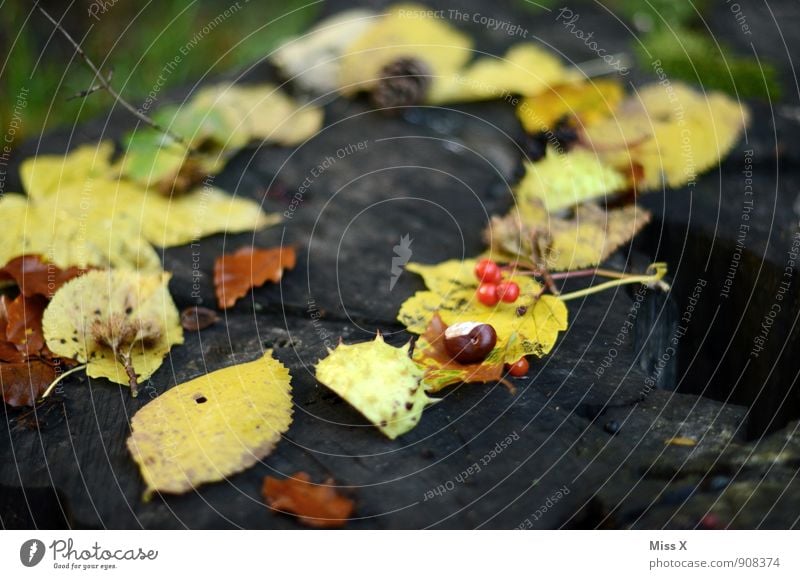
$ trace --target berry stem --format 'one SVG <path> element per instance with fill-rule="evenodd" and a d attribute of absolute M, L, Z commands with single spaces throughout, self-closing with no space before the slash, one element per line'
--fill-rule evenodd
<path fill-rule="evenodd" d="M 615 279 L 587 288 L 564 294 L 559 296 L 561 300 L 566 301 L 583 297 L 603 291 L 611 288 L 628 284 L 639 283 L 650 285 L 656 285 L 665 291 L 669 289 L 669 285 L 662 280 L 667 272 L 667 267 L 666 263 L 660 262 L 649 265 L 645 274 L 628 274 L 613 272 Z"/>

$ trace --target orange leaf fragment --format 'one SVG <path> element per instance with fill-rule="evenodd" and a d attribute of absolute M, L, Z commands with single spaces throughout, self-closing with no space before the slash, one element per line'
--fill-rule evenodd
<path fill-rule="evenodd" d="M 253 287 L 259 287 L 268 281 L 276 283 L 280 281 L 284 270 L 292 270 L 296 264 L 296 253 L 294 247 L 284 247 L 264 249 L 260 248 L 244 247 L 232 253 L 223 255 L 216 259 L 214 270 L 214 285 L 219 308 L 226 309 L 233 306 L 237 300 L 245 296 Z"/>
<path fill-rule="evenodd" d="M 262 494 L 270 507 L 279 511 L 291 513 L 297 516 L 300 522 L 311 527 L 324 528 L 342 527 L 354 510 L 354 501 L 337 493 L 333 487 L 334 481 L 330 478 L 322 484 L 317 484 L 310 482 L 310 476 L 304 472 L 299 472 L 286 479 L 280 480 L 269 476 L 265 477 L 262 489 Z"/>

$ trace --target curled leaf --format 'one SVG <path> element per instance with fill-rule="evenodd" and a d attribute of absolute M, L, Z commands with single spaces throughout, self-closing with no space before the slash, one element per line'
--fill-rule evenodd
<path fill-rule="evenodd" d="M 267 351 L 262 357 L 254 361 L 225 368 L 199 377 L 174 387 L 142 407 L 131 419 L 132 433 L 127 442 L 127 446 L 146 483 L 145 498 L 149 498 L 153 492 L 183 493 L 205 483 L 219 481 L 249 467 L 270 454 L 291 423 L 292 409 L 290 378 L 288 370 Z"/>
<path fill-rule="evenodd" d="M 329 528 L 342 527 L 353 512 L 354 506 L 354 501 L 339 494 L 333 487 L 334 481 L 329 479 L 322 484 L 312 483 L 309 475 L 304 472 L 298 472 L 283 481 L 270 476 L 265 477 L 262 488 L 262 494 L 271 508 L 296 515 L 299 521 L 309 526 L 319 528 Z"/>
<path fill-rule="evenodd" d="M 148 379 L 161 365 L 172 346 L 183 343 L 183 332 L 180 325 L 178 312 L 167 289 L 169 274 L 150 275 L 121 270 L 117 271 L 92 271 L 67 283 L 56 294 L 45 311 L 43 319 L 44 334 L 49 348 L 55 353 L 87 364 L 86 374 L 94 378 L 106 378 L 116 383 L 130 385 L 134 396 L 139 382 Z"/>
<path fill-rule="evenodd" d="M 296 253 L 293 247 L 285 247 L 264 249 L 249 247 L 243 247 L 235 252 L 221 256 L 215 261 L 214 272 L 214 283 L 219 309 L 226 309 L 233 306 L 237 300 L 243 297 L 254 287 L 259 287 L 269 281 L 277 284 L 282 278 L 284 270 L 292 270 L 296 264 Z"/>
<path fill-rule="evenodd" d="M 340 344 L 316 365 L 316 379 L 338 394 L 362 414 L 389 438 L 393 439 L 409 431 L 418 423 L 423 409 L 434 401 L 425 394 L 425 387 L 422 382 L 424 371 L 409 358 L 409 345 L 399 348 L 387 344 L 379 333 L 374 341 L 350 345 Z"/>
<path fill-rule="evenodd" d="M 85 270 L 73 266 L 63 270 L 54 264 L 46 262 L 40 255 L 21 255 L 10 260 L 4 267 L 0 268 L 0 282 L 7 280 L 13 281 L 17 285 L 24 296 L 29 297 L 39 295 L 50 299 L 61 286 L 68 281 L 82 274 Z"/>

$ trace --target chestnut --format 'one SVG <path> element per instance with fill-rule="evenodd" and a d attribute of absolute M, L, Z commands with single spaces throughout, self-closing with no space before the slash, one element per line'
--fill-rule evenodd
<path fill-rule="evenodd" d="M 444 345 L 449 355 L 457 362 L 463 364 L 470 364 L 482 362 L 494 348 L 497 340 L 497 333 L 491 325 L 477 322 L 461 322 L 449 326 L 444 333 Z"/>

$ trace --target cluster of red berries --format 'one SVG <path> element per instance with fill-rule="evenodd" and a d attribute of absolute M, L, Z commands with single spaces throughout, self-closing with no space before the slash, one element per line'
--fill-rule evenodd
<path fill-rule="evenodd" d="M 475 274 L 480 283 L 477 290 L 477 299 L 483 304 L 487 306 L 493 306 L 501 301 L 509 303 L 514 303 L 518 298 L 520 294 L 520 289 L 518 284 L 512 281 L 502 279 L 502 272 L 499 265 L 491 259 L 481 259 L 476 265 L 475 270 Z"/>
<path fill-rule="evenodd" d="M 519 298 L 520 288 L 518 284 L 512 281 L 502 279 L 502 271 L 499 265 L 491 259 L 485 258 L 477 262 L 475 269 L 475 274 L 480 283 L 477 290 L 477 299 L 486 306 L 493 306 L 500 302 L 513 303 Z M 526 357 L 522 357 L 516 362 L 508 366 L 508 373 L 512 376 L 518 377 L 525 376 L 529 370 L 529 363 Z"/>

